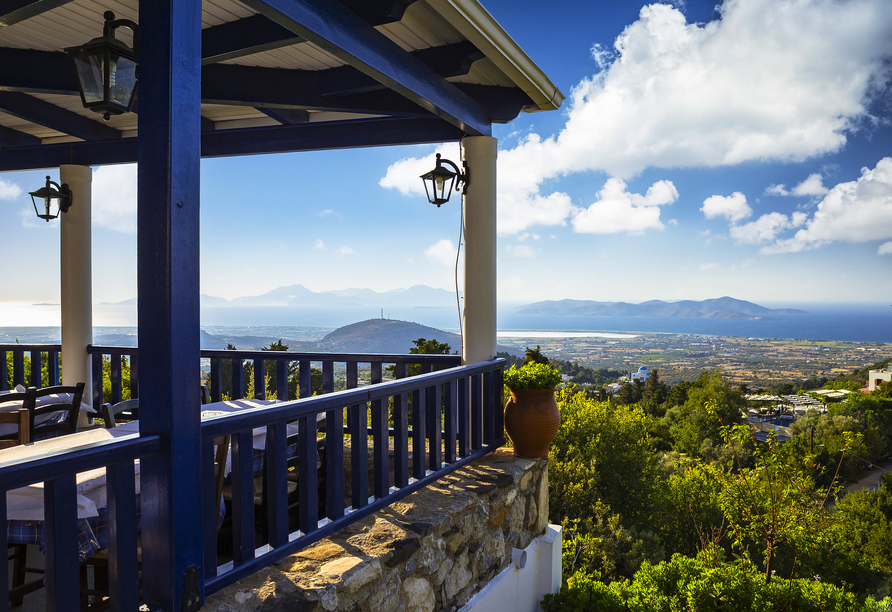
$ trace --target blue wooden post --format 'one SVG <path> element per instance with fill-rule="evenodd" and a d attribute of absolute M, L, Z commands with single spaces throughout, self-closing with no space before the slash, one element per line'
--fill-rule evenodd
<path fill-rule="evenodd" d="M 192 612 L 201 608 L 203 596 L 203 558 L 200 486 L 201 481 L 199 377 L 199 237 L 201 1 L 197 0 L 154 0 L 140 5 L 140 103 L 138 157 L 138 263 L 140 386 L 140 433 L 160 435 L 162 448 L 158 454 L 143 460 L 141 472 L 141 506 L 143 542 L 143 595 L 150 609 Z"/>

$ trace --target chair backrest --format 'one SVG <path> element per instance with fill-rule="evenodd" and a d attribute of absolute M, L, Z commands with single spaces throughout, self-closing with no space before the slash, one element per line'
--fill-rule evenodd
<path fill-rule="evenodd" d="M 30 427 L 32 438 L 36 440 L 49 434 L 58 435 L 65 435 L 77 432 L 77 422 L 86 383 L 81 382 L 74 385 L 62 385 L 37 389 L 32 387 L 28 390 L 34 393 L 34 403 L 28 407 L 30 414 Z M 56 412 L 66 412 L 65 417 L 61 421 L 35 426 L 35 417 Z M 62 399 L 37 405 L 42 397 L 61 394 L 71 394 L 71 400 Z"/>
<path fill-rule="evenodd" d="M 138 418 L 139 399 L 135 398 L 117 403 L 113 405 L 107 403 L 101 405 L 100 412 L 107 429 L 115 427 L 118 421 L 129 420 L 134 420 Z M 121 412 L 125 413 L 123 418 L 116 418 Z"/>
<path fill-rule="evenodd" d="M 0 450 L 22 444 L 26 444 L 31 442 L 30 422 L 30 413 L 27 408 L 23 407 L 13 412 L 0 412 L 0 424 L 15 424 L 18 426 L 16 438 L 11 437 L 0 440 Z M 23 393 L 18 395 L 27 395 Z"/>
<path fill-rule="evenodd" d="M 210 396 L 209 387 L 206 385 L 200 385 L 200 392 L 201 404 L 204 405 L 210 403 Z"/>

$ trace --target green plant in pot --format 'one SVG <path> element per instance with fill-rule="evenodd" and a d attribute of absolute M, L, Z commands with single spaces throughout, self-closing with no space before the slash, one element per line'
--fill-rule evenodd
<path fill-rule="evenodd" d="M 550 444 L 557 432 L 560 425 L 560 414 L 554 395 L 554 389 L 561 381 L 561 373 L 550 366 L 539 363 L 529 362 L 519 368 L 512 366 L 503 376 L 504 385 L 510 390 L 511 396 L 506 405 L 504 418 L 506 430 L 513 444 L 515 455 L 523 457 L 547 457 Z"/>

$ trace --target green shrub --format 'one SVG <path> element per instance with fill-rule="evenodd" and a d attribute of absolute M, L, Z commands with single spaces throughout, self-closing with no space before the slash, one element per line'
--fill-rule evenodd
<path fill-rule="evenodd" d="M 878 612 L 891 609 L 892 599 L 888 598 L 878 602 L 871 598 L 863 600 L 835 585 L 823 582 L 816 576 L 812 579 L 786 579 L 776 577 L 767 582 L 758 567 L 744 560 L 729 562 L 722 560 L 709 561 L 702 555 L 693 558 L 676 555 L 670 560 L 654 565 L 645 563 L 631 581 L 620 581 L 607 584 L 591 579 L 580 572 L 570 578 L 558 594 L 545 596 L 542 606 L 543 612 L 713 612 L 717 610 L 733 610 L 737 612 L 782 612 L 795 610 L 799 612 Z"/>
<path fill-rule="evenodd" d="M 553 389 L 563 380 L 559 371 L 547 365 L 533 362 L 523 365 L 519 370 L 516 366 L 512 366 L 504 375 L 503 381 L 505 386 L 512 391 L 524 390 Z"/>

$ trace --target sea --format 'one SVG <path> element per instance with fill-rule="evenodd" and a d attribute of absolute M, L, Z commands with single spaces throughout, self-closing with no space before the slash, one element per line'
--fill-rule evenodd
<path fill-rule="evenodd" d="M 889 304 L 839 303 L 762 303 L 768 308 L 792 308 L 802 310 L 804 314 L 773 314 L 771 319 L 743 320 L 670 317 L 621 317 L 558 315 L 525 315 L 517 313 L 520 305 L 501 304 L 498 314 L 499 333 L 516 336 L 518 332 L 547 333 L 548 337 L 570 336 L 582 333 L 631 334 L 638 332 L 707 335 L 767 339 L 774 338 L 857 342 L 862 343 L 892 343 L 892 308 Z M 234 307 L 201 309 L 201 324 L 205 326 L 274 326 L 335 328 L 373 318 L 387 318 L 408 321 L 448 331 L 457 331 L 460 326 L 456 306 L 437 308 L 362 308 Z M 29 304 L 0 302 L 0 327 L 59 326 L 59 304 Z M 132 327 L 136 325 L 136 306 L 94 304 L 94 327 Z"/>

